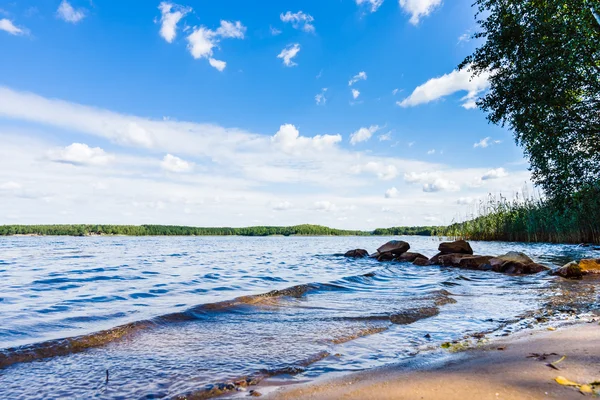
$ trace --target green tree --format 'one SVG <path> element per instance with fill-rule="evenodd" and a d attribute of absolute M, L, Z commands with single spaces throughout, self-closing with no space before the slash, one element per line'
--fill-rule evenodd
<path fill-rule="evenodd" d="M 516 142 L 521 145 L 530 161 L 533 179 L 552 200 L 571 201 L 573 193 L 597 188 L 600 177 L 600 16 L 600 0 L 475 0 L 480 31 L 473 36 L 486 41 L 460 64 L 459 68 L 467 68 L 475 75 L 490 73 L 490 90 L 478 102 L 479 107 L 488 113 L 488 119 L 495 124 L 506 125 L 514 131 Z"/>

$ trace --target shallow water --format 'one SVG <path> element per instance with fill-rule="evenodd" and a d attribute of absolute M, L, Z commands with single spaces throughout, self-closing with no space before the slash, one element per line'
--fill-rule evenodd
<path fill-rule="evenodd" d="M 0 366 L 5 361 L 5 368 L 0 370 L 0 398 L 168 398 L 201 390 L 207 385 L 241 377 L 286 372 L 302 372 L 302 376 L 315 376 L 325 372 L 358 370 L 400 361 L 412 355 L 419 346 L 460 338 L 468 333 L 498 328 L 504 322 L 538 309 L 547 300 L 554 277 L 543 275 L 518 277 L 486 272 L 434 267 L 417 267 L 407 263 L 379 263 L 370 259 L 350 260 L 338 255 L 349 249 L 364 248 L 372 252 L 391 237 L 279 237 L 257 238 L 223 237 L 171 237 L 149 238 L 121 237 L 74 238 L 66 237 L 11 237 L 0 239 Z M 509 251 L 523 251 L 539 262 L 554 266 L 579 258 L 595 256 L 591 250 L 568 245 L 471 242 L 476 253 L 496 255 Z M 434 256 L 439 242 L 433 238 L 407 237 L 411 250 Z M 94 333 L 139 321 L 143 322 L 100 335 Z M 36 361 L 14 363 L 18 353 Z M 86 335 L 84 339 L 66 342 L 57 339 Z M 428 318 L 411 319 L 414 314 Z M 268 296 L 255 296 L 276 290 Z"/>

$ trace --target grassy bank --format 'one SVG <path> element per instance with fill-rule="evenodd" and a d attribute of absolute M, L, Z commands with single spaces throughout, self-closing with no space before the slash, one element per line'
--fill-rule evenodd
<path fill-rule="evenodd" d="M 530 198 L 525 199 L 517 197 L 511 201 L 501 196 L 497 197 L 490 196 L 487 200 L 477 205 L 477 215 L 464 222 L 453 224 L 439 231 L 442 235 L 474 240 L 541 242 L 566 243 L 600 243 L 600 185 L 584 191 L 580 192 L 561 202 Z"/>

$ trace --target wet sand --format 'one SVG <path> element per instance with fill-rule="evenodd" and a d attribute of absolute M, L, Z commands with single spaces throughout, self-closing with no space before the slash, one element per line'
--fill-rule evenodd
<path fill-rule="evenodd" d="M 314 383 L 288 386 L 267 394 L 264 398 L 275 400 L 310 399 L 392 399 L 396 400 L 435 399 L 453 400 L 476 399 L 580 399 L 584 396 L 577 388 L 562 386 L 555 382 L 556 377 L 561 376 L 578 383 L 583 384 L 600 381 L 600 325 L 596 321 L 582 324 L 561 327 L 554 331 L 523 332 L 512 337 L 494 341 L 482 347 L 456 353 L 441 365 L 424 369 L 410 369 L 399 366 L 358 373 Z M 533 353 L 544 354 L 557 353 L 557 355 L 548 355 L 544 361 L 529 356 Z M 546 365 L 559 359 L 565 354 L 565 359 L 557 365 L 559 371 Z M 269 392 L 269 388 L 262 387 L 263 392 Z"/>

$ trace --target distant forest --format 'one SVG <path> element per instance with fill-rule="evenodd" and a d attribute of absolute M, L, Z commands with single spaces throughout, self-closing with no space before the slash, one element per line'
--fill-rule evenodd
<path fill-rule="evenodd" d="M 241 228 L 218 227 L 214 228 L 160 225 L 142 225 L 138 226 L 128 225 L 6 225 L 0 226 L 0 236 L 17 235 L 91 236 L 98 235 L 156 236 L 269 236 L 273 235 L 292 236 L 382 236 L 405 235 L 415 235 L 430 236 L 435 235 L 442 229 L 437 227 L 397 227 L 382 229 L 377 229 L 373 231 L 340 230 L 323 226 L 307 224 L 287 227 L 267 226 L 260 226 Z"/>

